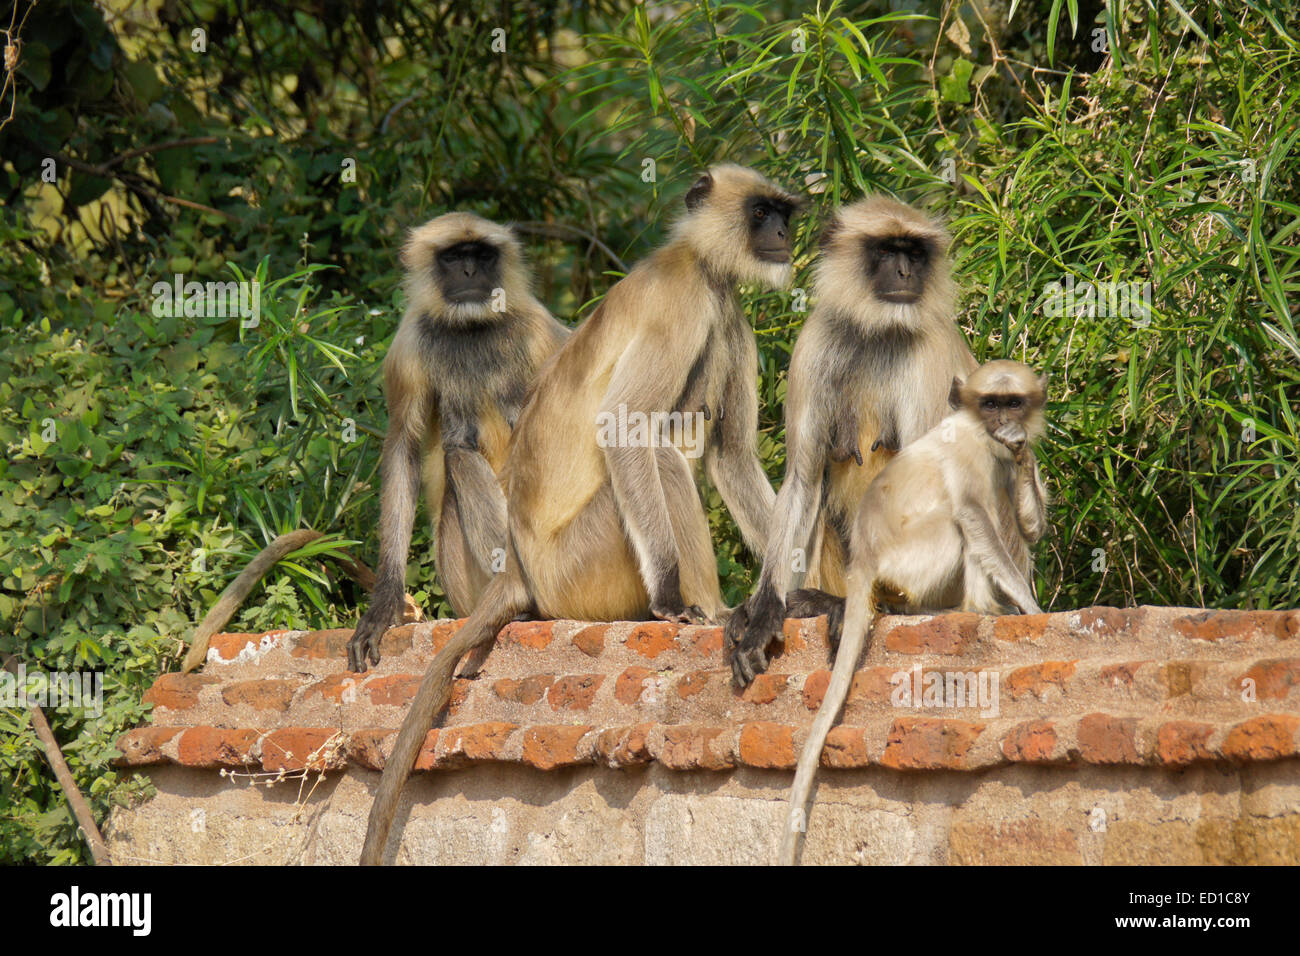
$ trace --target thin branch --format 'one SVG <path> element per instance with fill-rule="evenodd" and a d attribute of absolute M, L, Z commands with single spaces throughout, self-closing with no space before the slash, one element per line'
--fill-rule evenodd
<path fill-rule="evenodd" d="M 567 239 L 578 238 L 583 239 L 602 251 L 609 260 L 622 272 L 628 272 L 628 266 L 613 250 L 597 237 L 591 233 L 578 227 L 563 223 L 552 223 L 531 221 L 513 223 L 516 228 L 523 232 L 552 238 Z"/>
<path fill-rule="evenodd" d="M 112 866 L 109 851 L 88 804 L 80 790 L 41 707 L 31 704 L 28 708 L 36 734 L 44 748 L 46 757 L 83 835 L 86 840 L 96 865 Z M 12 673 L 16 673 L 16 657 L 8 655 L 3 667 Z"/>

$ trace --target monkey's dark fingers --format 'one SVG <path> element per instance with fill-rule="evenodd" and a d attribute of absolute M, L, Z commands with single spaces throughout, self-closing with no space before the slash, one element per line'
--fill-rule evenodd
<path fill-rule="evenodd" d="M 761 645 L 747 647 L 743 644 L 733 652 L 732 662 L 733 676 L 737 685 L 741 687 L 746 687 L 760 674 L 766 670 L 768 661 L 766 647 Z"/>
<path fill-rule="evenodd" d="M 710 421 L 711 417 L 709 405 L 707 403 L 702 406 L 703 415 L 706 421 Z"/>
<path fill-rule="evenodd" d="M 349 670 L 358 673 L 364 672 L 368 666 L 367 662 L 377 666 L 380 661 L 379 643 L 387 626 L 368 613 L 363 616 L 347 646 Z"/>
<path fill-rule="evenodd" d="M 863 457 L 859 447 L 855 445 L 852 451 L 852 456 L 858 466 L 863 466 Z"/>

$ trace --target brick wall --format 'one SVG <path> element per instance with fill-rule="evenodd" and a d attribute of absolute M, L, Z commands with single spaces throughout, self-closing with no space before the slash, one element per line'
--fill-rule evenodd
<path fill-rule="evenodd" d="M 805 862 L 1300 862 L 1300 613 L 1091 608 L 1075 612 L 995 618 L 966 614 L 882 619 L 821 759 L 824 766 L 804 856 Z M 398 825 L 405 836 L 395 859 L 414 862 L 523 860 L 536 850 L 549 862 L 765 862 L 775 846 L 789 773 L 829 678 L 824 619 L 786 622 L 785 649 L 744 693 L 732 688 L 719 629 L 654 623 L 536 622 L 508 626 L 476 681 L 459 681 L 443 724 L 428 733 Z M 155 705 L 152 724 L 120 738 L 121 763 L 151 775 L 159 792 L 150 803 L 114 814 L 109 841 L 127 858 L 221 862 L 268 839 L 259 861 L 351 862 L 359 850 L 370 793 L 425 665 L 460 624 L 444 621 L 394 628 L 384 637 L 382 666 L 362 676 L 345 671 L 346 630 L 217 636 L 202 674 L 162 676 L 145 697 Z M 306 769 L 315 788 L 307 799 L 273 779 Z M 198 809 L 204 826 L 172 839 L 178 816 Z M 986 692 L 963 706 L 935 689 L 941 687 Z M 923 707 L 901 698 L 900 684 L 920 689 Z M 246 782 L 272 782 L 252 798 Z"/>

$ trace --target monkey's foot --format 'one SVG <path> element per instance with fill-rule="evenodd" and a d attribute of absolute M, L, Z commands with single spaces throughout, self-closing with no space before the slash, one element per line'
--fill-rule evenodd
<path fill-rule="evenodd" d="M 846 603 L 845 599 L 814 588 L 806 588 L 790 592 L 786 599 L 786 618 L 808 618 L 826 616 L 828 637 L 832 650 L 832 657 L 840 642 Z"/>
<path fill-rule="evenodd" d="M 690 605 L 679 611 L 652 608 L 651 613 L 658 620 L 685 625 L 708 625 L 714 623 L 698 606 Z"/>
<path fill-rule="evenodd" d="M 735 684 L 742 688 L 748 686 L 756 676 L 766 670 L 769 660 L 768 648 L 774 641 L 782 641 L 785 612 L 783 602 L 757 602 L 752 598 L 733 612 L 724 629 L 724 647 L 731 652 L 731 665 Z"/>

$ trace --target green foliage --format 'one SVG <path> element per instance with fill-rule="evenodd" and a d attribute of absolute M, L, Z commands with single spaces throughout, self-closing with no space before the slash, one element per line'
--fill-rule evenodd
<path fill-rule="evenodd" d="M 884 189 L 945 212 L 955 233 L 964 326 L 979 357 L 1014 356 L 1051 371 L 1050 431 L 1042 455 L 1056 505 L 1037 571 L 1045 607 L 1144 602 L 1264 607 L 1296 602 L 1298 402 L 1298 59 L 1295 3 L 1106 4 L 1037 0 L 966 5 L 891 2 L 612 4 L 239 4 L 218 0 L 109 14 L 87 0 L 44 0 L 26 15 L 12 122 L 0 128 L 0 317 L 9 339 L 0 361 L 0 617 L 0 650 L 42 669 L 104 672 L 104 713 L 49 712 L 69 762 L 98 816 L 139 790 L 110 767 L 116 735 L 148 719 L 140 697 L 159 672 L 174 668 L 194 625 L 237 572 L 277 533 L 308 526 L 328 535 L 276 566 L 231 626 L 245 628 L 348 626 L 365 598 L 327 556 L 345 548 L 365 561 L 376 552 L 378 447 L 385 423 L 377 370 L 403 305 L 395 258 L 405 227 L 453 207 L 519 222 L 538 273 L 538 296 L 566 320 L 581 319 L 620 271 L 659 241 L 696 169 L 718 159 L 752 164 L 813 199 L 798 228 L 793 289 L 744 292 L 760 343 L 761 454 L 774 483 L 783 475 L 785 375 L 821 226 L 835 204 Z M 88 859 L 22 710 L 0 710 L 0 860 L 65 863 Z M 159 313 L 154 284 L 256 279 L 262 288 L 260 320 Z M 1152 283 L 1150 317 L 1052 308 L 1054 283 Z M 741 600 L 757 571 L 716 491 L 704 489 L 726 599 Z M 417 522 L 407 585 L 429 612 L 445 612 L 425 522 Z M 53 157 L 58 181 L 40 179 Z"/>

